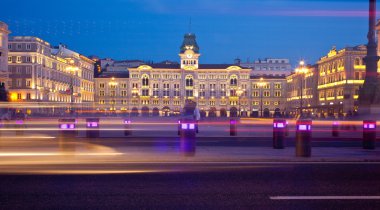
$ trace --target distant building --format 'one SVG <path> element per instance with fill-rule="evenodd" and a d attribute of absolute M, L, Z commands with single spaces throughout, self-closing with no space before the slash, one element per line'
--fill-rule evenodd
<path fill-rule="evenodd" d="M 3 83 L 5 84 L 5 88 L 8 89 L 9 74 L 8 73 L 8 36 L 10 32 L 8 29 L 8 25 L 2 22 L 0 22 L 0 84 Z"/>
<path fill-rule="evenodd" d="M 317 90 L 318 80 L 318 65 L 312 66 L 306 66 L 307 72 L 306 74 L 294 72 L 286 77 L 286 113 L 292 115 L 290 116 L 295 116 L 300 114 L 301 102 L 302 97 L 302 112 L 306 114 L 311 114 L 309 115 L 315 114 L 314 111 L 318 103 L 318 94 Z"/>
<path fill-rule="evenodd" d="M 110 113 L 114 113 L 117 111 L 122 113 L 129 111 L 129 82 L 128 84 L 129 73 L 125 71 L 119 72 L 111 71 L 113 72 L 107 72 L 105 71 L 100 74 L 95 80 L 96 91 L 95 92 L 96 104 L 95 108 L 97 112 Z"/>
<path fill-rule="evenodd" d="M 286 76 L 290 74 L 291 74 L 292 68 L 289 59 L 287 59 L 267 58 L 263 60 L 259 59 L 254 61 L 255 62 L 250 62 L 248 61 L 244 63 L 240 59 L 236 59 L 235 62 L 236 63 L 243 67 L 252 69 L 251 74 L 251 76 L 258 76 L 262 75 L 264 76 L 266 75 L 271 76 L 269 75 L 276 76 Z"/>
<path fill-rule="evenodd" d="M 110 66 L 114 64 L 115 60 L 114 60 L 110 58 L 103 58 L 105 59 L 100 59 L 101 67 L 102 70 L 104 70 L 108 67 L 106 66 Z"/>
<path fill-rule="evenodd" d="M 105 71 L 111 72 L 114 71 L 118 72 L 123 71 L 128 71 L 128 68 L 132 68 L 137 67 L 143 64 L 145 64 L 146 63 L 140 60 L 123 60 L 121 61 L 113 61 L 113 63 L 107 63 L 107 65 L 105 67 Z"/>
<path fill-rule="evenodd" d="M 263 75 L 265 76 L 251 76 L 250 79 L 251 85 L 250 83 L 251 89 L 251 103 L 250 105 L 252 110 L 251 115 L 253 117 L 271 117 L 275 115 L 282 115 L 286 110 L 286 83 L 285 76 Z"/>

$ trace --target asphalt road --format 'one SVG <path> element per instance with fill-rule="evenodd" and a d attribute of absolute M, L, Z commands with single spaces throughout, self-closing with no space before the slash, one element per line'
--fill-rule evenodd
<path fill-rule="evenodd" d="M 0 175 L 0 209 L 304 209 L 380 209 L 380 197 L 367 197 L 380 195 L 380 170 L 379 163 L 293 163 L 279 164 L 271 163 L 233 164 L 229 163 L 216 165 L 212 163 L 191 165 L 171 165 L 172 168 L 181 168 L 194 169 L 181 172 L 135 173 L 129 174 L 83 175 Z M 342 197 L 298 197 L 299 196 L 344 196 Z M 296 197 L 275 197 L 277 196 L 296 196 Z M 285 200 L 274 200 L 280 198 Z"/>

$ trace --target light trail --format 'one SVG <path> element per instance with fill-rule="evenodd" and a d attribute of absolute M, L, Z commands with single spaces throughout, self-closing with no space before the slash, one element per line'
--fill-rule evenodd
<path fill-rule="evenodd" d="M 380 196 L 271 196 L 270 199 L 273 200 L 380 200 Z"/>
<path fill-rule="evenodd" d="M 11 139 L 55 139 L 58 137 L 48 136 L 1 136 L 2 138 Z"/>
<path fill-rule="evenodd" d="M 0 152 L 0 157 L 29 157 L 48 156 L 65 156 L 65 153 L 71 153 L 69 152 L 11 152 L 3 153 L 5 152 Z M 95 153 L 83 152 L 71 152 L 76 156 L 115 156 L 122 155 L 125 153 L 111 152 L 104 153 L 102 152 Z"/>

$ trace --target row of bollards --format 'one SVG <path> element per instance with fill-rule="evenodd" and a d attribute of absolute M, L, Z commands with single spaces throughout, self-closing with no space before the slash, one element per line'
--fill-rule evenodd
<path fill-rule="evenodd" d="M 296 135 L 295 139 L 296 157 L 311 157 L 312 120 L 298 120 L 296 123 Z M 178 120 L 178 134 L 181 140 L 181 150 L 182 150 L 189 155 L 195 154 L 196 135 L 198 126 L 196 120 L 184 119 Z M 285 147 L 284 143 L 285 137 L 289 135 L 289 126 L 287 121 L 283 119 L 274 119 L 273 124 L 273 149 L 282 149 Z M 363 149 L 375 149 L 376 137 L 376 121 L 368 120 L 363 122 Z M 59 119 L 59 129 L 58 138 L 62 139 L 67 138 L 75 138 L 78 134 L 77 125 L 77 121 L 74 117 L 70 119 Z M 100 135 L 100 123 L 99 118 L 86 118 L 86 137 L 91 138 L 98 138 Z M 230 119 L 230 136 L 237 136 L 237 119 Z M 124 132 L 125 136 L 131 135 L 131 121 L 126 119 L 124 122 Z M 339 136 L 339 122 L 333 122 L 332 127 L 332 136 Z M 20 125 L 24 125 L 24 121 L 16 121 L 16 126 Z M 22 132 L 23 129 L 19 129 L 15 131 Z M 0 126 L 1 128 L 1 121 Z"/>
<path fill-rule="evenodd" d="M 296 124 L 296 156 L 299 157 L 310 157 L 311 155 L 311 131 L 312 121 L 310 120 L 298 120 Z M 280 119 L 275 119 L 273 122 L 273 148 L 276 149 L 282 149 L 286 146 L 284 146 L 284 142 L 285 136 L 287 136 L 289 132 L 288 123 L 286 120 Z"/>
<path fill-rule="evenodd" d="M 298 120 L 296 123 L 296 136 L 295 140 L 296 146 L 296 157 L 310 157 L 311 155 L 312 120 Z M 273 149 L 284 149 L 284 140 L 285 136 L 288 131 L 288 123 L 284 120 L 275 119 L 273 122 Z M 363 121 L 363 149 L 375 149 L 376 139 L 376 121 L 372 120 Z M 335 137 L 339 136 L 339 125 L 337 122 L 333 122 L 332 129 L 332 135 Z"/>
<path fill-rule="evenodd" d="M 78 132 L 76 128 L 77 126 L 77 120 L 74 118 L 69 118 L 65 119 L 59 119 L 58 122 L 58 129 L 59 127 L 58 136 L 60 138 L 72 138 L 77 136 Z M 86 137 L 89 138 L 99 138 L 100 136 L 100 119 L 98 118 L 87 118 L 86 121 Z M 131 135 L 131 120 L 127 119 L 126 118 L 123 122 L 124 126 L 124 135 L 127 136 Z"/>

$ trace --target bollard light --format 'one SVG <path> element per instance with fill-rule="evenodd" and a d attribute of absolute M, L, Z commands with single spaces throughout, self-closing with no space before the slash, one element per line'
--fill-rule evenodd
<path fill-rule="evenodd" d="M 296 156 L 299 157 L 310 157 L 311 155 L 311 137 L 312 131 L 311 133 L 312 125 L 312 121 L 310 120 L 298 120 L 296 124 Z"/>
<path fill-rule="evenodd" d="M 99 125 L 97 122 L 87 122 L 87 128 L 97 128 Z"/>
<path fill-rule="evenodd" d="M 77 120 L 75 119 L 59 119 L 59 128 L 62 130 L 71 129 L 75 129 L 76 127 Z"/>
<path fill-rule="evenodd" d="M 374 122 L 364 121 L 363 126 L 364 129 L 376 129 L 376 122 Z"/>
<path fill-rule="evenodd" d="M 186 123 L 182 124 L 181 123 L 181 127 L 183 130 L 187 130 L 188 128 L 188 124 L 184 124 Z"/>
<path fill-rule="evenodd" d="M 376 121 L 372 120 L 367 120 L 363 121 L 363 149 L 375 149 L 376 135 L 376 130 L 377 124 L 376 126 Z"/>
<path fill-rule="evenodd" d="M 86 137 L 89 138 L 98 138 L 100 135 L 100 130 L 99 132 L 100 124 L 100 119 L 98 118 L 86 118 Z"/>
<path fill-rule="evenodd" d="M 236 136 L 237 134 L 237 123 L 236 119 L 230 119 L 230 136 Z"/>
<path fill-rule="evenodd" d="M 60 124 L 60 129 L 64 130 L 69 129 L 74 129 L 75 128 L 75 124 Z"/>
<path fill-rule="evenodd" d="M 282 119 L 274 119 L 273 122 L 273 148 L 276 149 L 283 149 L 284 147 L 285 130 L 286 126 L 286 121 Z"/>
<path fill-rule="evenodd" d="M 300 131 L 311 131 L 311 125 L 310 125 L 301 124 L 297 125 L 297 130 Z"/>
<path fill-rule="evenodd" d="M 339 135 L 339 122 L 335 121 L 334 121 L 332 125 L 332 136 L 334 137 L 338 137 Z"/>
<path fill-rule="evenodd" d="M 129 119 L 125 119 L 123 120 L 124 128 L 124 135 L 127 136 L 131 135 L 132 134 L 131 125 L 132 121 Z"/>
<path fill-rule="evenodd" d="M 285 128 L 285 124 L 287 123 L 279 122 L 274 122 L 273 126 L 275 127 L 273 128 Z"/>
<path fill-rule="evenodd" d="M 181 153 L 182 151 L 185 156 L 194 156 L 195 154 L 196 140 L 196 127 L 195 120 L 189 119 L 180 119 L 182 120 L 178 120 L 179 133 L 180 137 L 180 143 Z"/>

